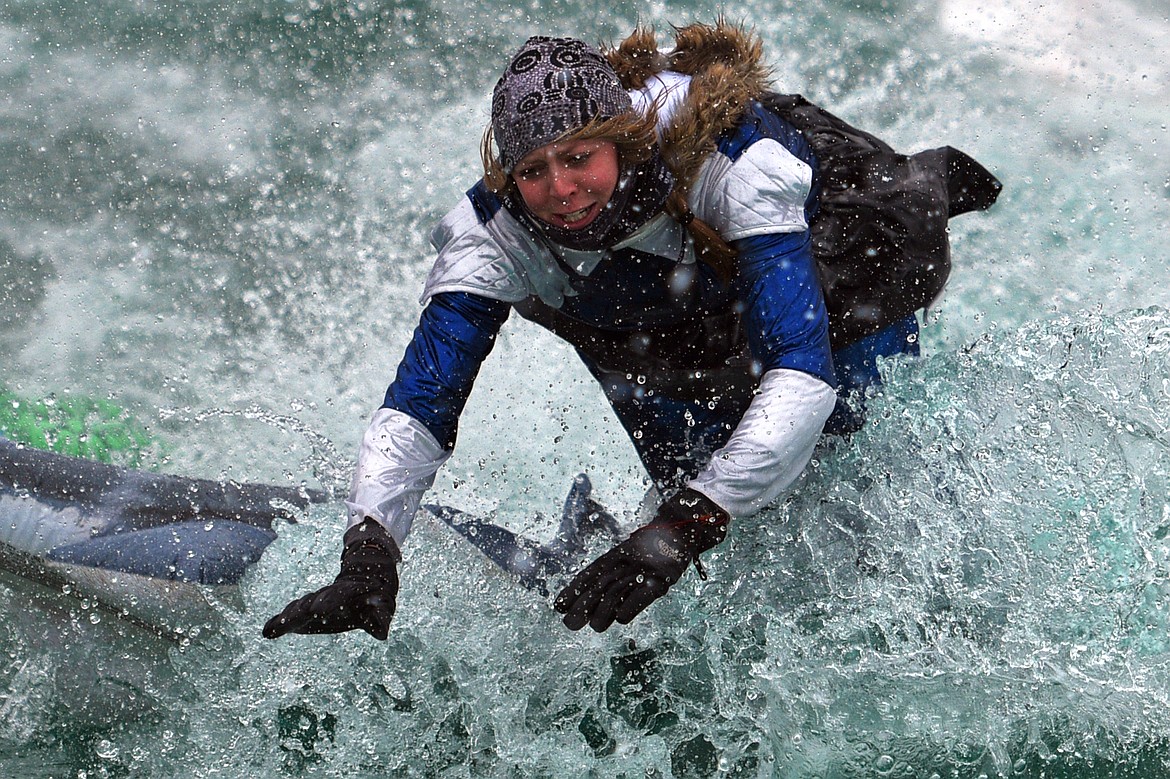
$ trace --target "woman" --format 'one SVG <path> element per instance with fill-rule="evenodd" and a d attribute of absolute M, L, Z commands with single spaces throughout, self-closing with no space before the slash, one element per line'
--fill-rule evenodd
<path fill-rule="evenodd" d="M 689 564 L 724 538 L 730 518 L 748 516 L 772 501 L 801 474 L 823 430 L 842 432 L 857 427 L 860 408 L 843 400 L 877 380 L 875 356 L 917 352 L 915 312 L 939 293 L 949 271 L 946 218 L 994 202 L 1000 184 L 971 159 L 949 147 L 906 157 L 801 99 L 769 93 L 758 40 L 738 28 L 719 23 L 682 28 L 671 53 L 660 54 L 649 31 L 639 31 L 606 57 L 574 38 L 531 38 L 514 56 L 494 89 L 491 126 L 484 140 L 485 176 L 431 234 L 439 256 L 425 287 L 422 320 L 363 442 L 350 499 L 341 574 L 333 584 L 296 600 L 264 627 L 266 637 L 362 629 L 384 640 L 395 608 L 399 551 L 425 490 L 454 447 L 458 417 L 482 361 L 512 308 L 570 342 L 601 386 L 661 494 L 666 495 L 652 520 L 579 573 L 554 602 L 570 629 L 606 630 L 615 620 L 626 624 L 677 581 Z"/>

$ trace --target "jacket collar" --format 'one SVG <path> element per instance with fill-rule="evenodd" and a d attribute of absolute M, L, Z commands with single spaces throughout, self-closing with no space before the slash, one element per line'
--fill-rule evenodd
<path fill-rule="evenodd" d="M 770 74 L 762 61 L 762 44 L 758 36 L 744 28 L 718 19 L 714 25 L 694 24 L 676 29 L 675 46 L 670 52 L 659 52 L 653 31 L 647 28 L 638 28 L 616 48 L 604 53 L 624 86 L 631 90 L 646 90 L 652 76 L 671 72 L 690 76 L 689 88 L 678 106 L 669 106 L 668 119 L 659 126 L 663 159 L 676 177 L 677 187 L 685 194 L 693 184 L 704 161 L 715 150 L 717 139 L 741 120 L 749 104 L 769 90 Z"/>

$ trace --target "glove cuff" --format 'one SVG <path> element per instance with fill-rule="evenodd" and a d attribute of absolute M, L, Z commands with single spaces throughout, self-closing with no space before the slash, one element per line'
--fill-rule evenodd
<path fill-rule="evenodd" d="M 343 538 L 344 549 L 341 556 L 343 567 L 348 562 L 360 562 L 355 558 L 367 559 L 371 557 L 389 557 L 394 565 L 401 563 L 402 555 L 394 539 L 378 521 L 368 517 L 347 530 Z"/>
<path fill-rule="evenodd" d="M 731 516 L 703 494 L 689 487 L 682 489 L 662 504 L 655 517 L 646 527 L 668 529 L 684 538 L 696 561 L 700 553 L 724 541 Z"/>

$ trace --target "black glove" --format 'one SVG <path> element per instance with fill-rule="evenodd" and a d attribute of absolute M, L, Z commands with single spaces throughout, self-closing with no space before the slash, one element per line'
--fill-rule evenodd
<path fill-rule="evenodd" d="M 578 630 L 588 623 L 597 632 L 605 631 L 615 620 L 626 625 L 674 584 L 693 560 L 698 568 L 699 554 L 723 541 L 730 516 L 701 493 L 686 487 L 661 505 L 654 519 L 581 571 L 554 601 L 554 609 L 565 615 L 563 621 L 570 630 Z"/>
<path fill-rule="evenodd" d="M 340 572 L 332 584 L 289 603 L 280 614 L 268 620 L 263 629 L 264 638 L 273 639 L 290 632 L 309 634 L 337 633 L 361 628 L 377 639 L 385 641 L 395 609 L 399 584 L 396 566 L 402 560 L 397 545 L 381 524 L 372 519 L 368 519 L 346 531 Z"/>

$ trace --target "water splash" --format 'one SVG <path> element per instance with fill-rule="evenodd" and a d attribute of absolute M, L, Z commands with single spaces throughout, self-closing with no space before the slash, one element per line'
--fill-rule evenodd
<path fill-rule="evenodd" d="M 355 636 L 261 641 L 258 625 L 289 598 L 334 576 L 342 521 L 335 505 L 282 532 L 241 590 L 242 608 L 218 603 L 216 618 L 188 643 L 163 646 L 89 622 L 92 609 L 60 610 L 5 582 L 0 638 L 0 763 L 7 775 L 170 776 L 650 776 L 1166 776 L 1167 741 L 1167 317 L 1163 309 L 1130 310 L 1167 300 L 1164 86 L 1117 66 L 1164 73 L 1164 12 L 1146 0 L 1100 7 L 1089 25 L 996 27 L 994 39 L 952 25 L 965 2 L 781 3 L 765 14 L 748 2 L 726 12 L 758 23 L 784 90 L 800 91 L 907 149 L 952 142 L 990 165 L 1009 185 L 995 213 L 959 219 L 952 234 L 956 271 L 919 363 L 893 364 L 870 426 L 849 441 L 826 444 L 794 496 L 754 521 L 739 523 L 701 588 L 690 576 L 632 628 L 603 636 L 567 634 L 545 602 L 531 599 L 446 529 L 420 520 L 407 550 L 402 607 L 386 645 Z M 220 478 L 319 480 L 339 495 L 351 465 L 326 442 L 356 440 L 416 319 L 430 227 L 474 178 L 475 144 L 502 51 L 562 20 L 584 38 L 613 40 L 640 18 L 659 25 L 710 13 L 692 4 L 622 2 L 611 16 L 580 0 L 535 4 L 270 2 L 147 6 L 107 0 L 76 9 L 17 0 L 0 13 L 1 80 L 13 98 L 0 113 L 3 137 L 0 333 L 9 387 L 32 398 L 76 390 L 111 398 L 141 420 L 178 408 L 161 426 L 175 449 L 165 469 Z M 531 385 L 571 372 L 571 356 L 510 325 L 467 408 L 465 437 L 434 498 L 477 511 L 504 502 L 513 514 L 555 516 L 571 475 L 586 464 L 611 510 L 632 515 L 641 473 L 587 380 L 552 390 Z M 1028 56 L 1084 52 L 1064 79 L 1039 75 Z"/>
<path fill-rule="evenodd" d="M 336 501 L 348 496 L 354 463 L 340 456 L 332 442 L 325 436 L 312 429 L 294 416 L 278 414 L 258 406 L 251 406 L 243 409 L 209 409 L 191 415 L 186 421 L 197 423 L 212 419 L 233 418 L 260 422 L 276 433 L 283 435 L 291 434 L 301 438 L 308 443 L 310 450 L 301 467 L 312 472 L 324 491 Z M 172 409 L 159 412 L 162 418 L 176 418 L 185 416 Z"/>
<path fill-rule="evenodd" d="M 1087 312 L 980 339 L 955 353 L 887 365 L 887 391 L 871 400 L 872 422 L 851 440 L 826 443 L 799 489 L 775 508 L 738 526 L 712 559 L 707 583 L 689 575 L 635 625 L 599 636 L 567 633 L 546 602 L 531 596 L 438 522 L 419 523 L 407 554 L 399 612 L 386 645 L 358 636 L 259 639 L 262 619 L 299 588 L 328 582 L 336 568 L 336 530 L 306 522 L 286 528 L 244 586 L 244 610 L 224 609 L 222 631 L 170 653 L 169 667 L 193 691 L 152 724 L 125 724 L 104 736 L 130 773 L 207 776 L 206 767 L 282 775 L 643 776 L 930 776 L 1093 775 L 1102 765 L 1137 776 L 1164 769 L 1170 730 L 1167 659 L 1168 513 L 1170 312 L 1152 309 L 1111 316 Z"/>

